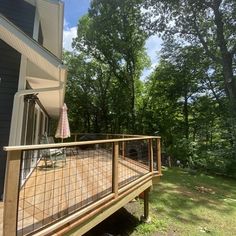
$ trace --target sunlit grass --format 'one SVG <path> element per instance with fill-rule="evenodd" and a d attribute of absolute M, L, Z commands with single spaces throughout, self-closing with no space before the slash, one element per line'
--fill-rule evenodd
<path fill-rule="evenodd" d="M 220 177 L 209 176 L 204 174 L 192 174 L 186 171 L 179 169 L 170 169 L 165 171 L 160 183 L 154 187 L 150 195 L 150 214 L 152 218 L 152 222 L 149 224 L 139 224 L 132 235 L 195 235 L 202 235 L 206 234 L 211 235 L 232 235 L 236 234 L 236 180 L 228 179 Z"/>

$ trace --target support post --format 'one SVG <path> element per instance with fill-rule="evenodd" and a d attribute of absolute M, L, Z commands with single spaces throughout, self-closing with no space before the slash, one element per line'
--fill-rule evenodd
<path fill-rule="evenodd" d="M 4 205 L 3 226 L 3 236 L 16 236 L 17 234 L 17 227 L 18 203 L 19 193 L 20 175 L 21 155 L 21 151 L 17 150 L 15 151 L 10 151 L 8 152 L 7 161 L 7 167 L 5 176 L 4 197 Z"/>
<path fill-rule="evenodd" d="M 158 174 L 161 174 L 161 145 L 160 138 L 158 138 L 157 141 L 157 166 L 158 164 L 157 169 L 158 167 L 157 171 L 158 169 Z"/>
<path fill-rule="evenodd" d="M 122 158 L 125 159 L 125 142 L 123 140 L 122 145 Z M 124 134 L 122 138 L 124 139 Z"/>
<path fill-rule="evenodd" d="M 149 217 L 149 194 L 150 188 L 149 188 L 145 190 L 144 193 L 144 214 L 143 219 L 146 223 L 147 222 L 150 220 Z"/>
<path fill-rule="evenodd" d="M 115 199 L 118 195 L 118 166 L 119 150 L 119 144 L 118 142 L 114 142 L 113 145 L 113 155 L 112 172 L 112 190 L 115 195 Z"/>
<path fill-rule="evenodd" d="M 148 141 L 148 152 L 149 158 L 150 172 L 153 172 L 154 168 L 153 170 L 153 141 L 154 140 L 150 139 Z"/>

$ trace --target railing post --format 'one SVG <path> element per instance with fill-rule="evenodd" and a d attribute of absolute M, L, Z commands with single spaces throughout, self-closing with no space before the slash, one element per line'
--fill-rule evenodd
<path fill-rule="evenodd" d="M 158 174 L 161 174 L 161 145 L 160 138 L 157 138 L 157 160 L 158 170 Z"/>
<path fill-rule="evenodd" d="M 113 145 L 113 155 L 112 172 L 112 191 L 115 195 L 116 198 L 118 195 L 118 166 L 119 150 L 119 144 L 118 142 L 114 142 Z"/>
<path fill-rule="evenodd" d="M 3 236 L 16 236 L 17 234 L 17 225 L 18 205 L 19 191 L 20 177 L 21 155 L 22 152 L 18 150 L 14 151 L 9 151 L 7 157 L 7 167 L 5 177 L 4 198 L 4 205 L 3 226 Z"/>
<path fill-rule="evenodd" d="M 123 140 L 122 145 L 122 158 L 125 159 L 125 142 Z M 123 134 L 123 138 L 124 140 L 124 136 Z"/>
<path fill-rule="evenodd" d="M 150 166 L 150 172 L 153 172 L 153 141 L 154 140 L 150 139 L 148 141 L 148 149 L 149 161 L 150 163 L 149 162 Z"/>

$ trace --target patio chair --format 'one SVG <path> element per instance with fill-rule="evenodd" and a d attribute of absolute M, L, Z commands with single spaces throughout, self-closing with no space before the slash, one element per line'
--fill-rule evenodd
<path fill-rule="evenodd" d="M 65 148 L 52 148 L 48 149 L 42 149 L 41 152 L 42 159 L 44 160 L 46 168 L 48 166 L 48 162 L 50 162 L 51 166 L 55 167 L 56 163 L 60 160 L 66 163 L 66 155 Z M 41 136 L 40 143 L 41 144 L 48 144 L 55 143 L 53 137 L 48 137 L 46 133 L 45 134 Z"/>

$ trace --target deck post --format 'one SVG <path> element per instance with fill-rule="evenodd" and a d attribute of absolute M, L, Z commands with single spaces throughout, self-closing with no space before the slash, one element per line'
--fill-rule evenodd
<path fill-rule="evenodd" d="M 149 163 L 150 167 L 150 172 L 153 172 L 153 140 L 151 139 L 149 139 L 148 142 L 149 145 L 148 146 L 149 162 L 151 163 Z"/>
<path fill-rule="evenodd" d="M 158 138 L 157 141 L 157 164 L 158 166 L 157 165 L 158 174 L 161 174 L 161 145 L 160 138 Z"/>
<path fill-rule="evenodd" d="M 146 223 L 147 222 L 149 221 L 149 194 L 150 188 L 149 188 L 145 190 L 144 193 L 144 212 L 143 219 Z"/>
<path fill-rule="evenodd" d="M 118 166 L 119 150 L 119 144 L 118 142 L 114 142 L 113 145 L 113 154 L 112 171 L 112 191 L 115 195 L 115 199 L 118 195 Z"/>
<path fill-rule="evenodd" d="M 122 158 L 125 159 L 125 142 L 123 140 L 122 145 Z M 122 137 L 124 140 L 124 135 Z"/>
<path fill-rule="evenodd" d="M 4 198 L 4 205 L 3 226 L 3 236 L 16 236 L 17 234 L 17 226 L 18 204 L 19 192 L 20 176 L 21 156 L 22 152 L 19 150 L 15 150 L 17 151 L 9 151 L 7 157 L 7 167 L 5 177 Z"/>

